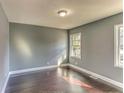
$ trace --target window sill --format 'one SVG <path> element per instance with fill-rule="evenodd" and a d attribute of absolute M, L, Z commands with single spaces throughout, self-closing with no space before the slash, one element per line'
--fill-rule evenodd
<path fill-rule="evenodd" d="M 123 65 L 114 65 L 115 68 L 119 68 L 123 69 Z"/>
<path fill-rule="evenodd" d="M 70 56 L 70 58 L 75 59 L 81 60 L 81 57 Z"/>

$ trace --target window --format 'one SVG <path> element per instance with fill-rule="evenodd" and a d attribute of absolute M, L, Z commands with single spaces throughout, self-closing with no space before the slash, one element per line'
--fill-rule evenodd
<path fill-rule="evenodd" d="M 114 45 L 115 49 L 114 48 L 115 52 L 114 50 L 115 54 L 114 53 L 115 57 L 114 55 L 115 61 L 115 66 L 118 67 L 123 67 L 123 33 L 124 35 L 123 29 L 123 25 L 122 24 L 120 25 L 116 25 L 115 28 L 115 33 L 114 31 L 115 37 L 114 35 L 115 43 L 115 47 Z"/>
<path fill-rule="evenodd" d="M 72 57 L 81 58 L 81 33 L 74 33 L 76 34 L 72 34 L 70 37 L 70 56 Z"/>

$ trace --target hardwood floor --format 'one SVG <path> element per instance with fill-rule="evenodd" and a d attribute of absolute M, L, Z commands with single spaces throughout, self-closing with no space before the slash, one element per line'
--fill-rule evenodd
<path fill-rule="evenodd" d="M 25 74 L 19 76 L 15 76 L 10 78 L 7 86 L 6 91 L 5 93 L 123 93 L 111 87 L 104 84 L 102 84 L 92 79 L 77 72 L 71 69 L 67 68 L 57 68 L 59 69 L 54 69 L 44 70 L 37 72 L 36 72 Z"/>

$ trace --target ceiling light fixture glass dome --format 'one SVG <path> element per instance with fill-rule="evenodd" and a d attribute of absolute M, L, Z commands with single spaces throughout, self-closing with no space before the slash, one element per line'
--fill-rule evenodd
<path fill-rule="evenodd" d="M 58 10 L 58 15 L 62 17 L 66 16 L 67 15 L 67 11 L 65 10 L 60 10 L 59 12 Z"/>

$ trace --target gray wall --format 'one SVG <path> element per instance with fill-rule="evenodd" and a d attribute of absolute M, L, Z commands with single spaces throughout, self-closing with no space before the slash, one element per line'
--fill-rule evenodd
<path fill-rule="evenodd" d="M 70 34 L 80 32 L 82 33 L 82 39 L 81 44 L 82 49 L 81 51 L 82 55 L 82 59 L 69 58 L 71 64 L 72 64 L 76 65 L 80 67 L 96 73 L 110 78 L 114 80 L 122 83 L 123 80 L 122 75 L 123 72 L 121 68 L 118 68 L 114 67 L 114 25 L 119 24 L 120 24 L 124 21 L 122 20 L 123 16 L 122 13 L 118 14 L 98 21 L 91 23 L 90 23 L 86 25 L 75 28 L 70 30 Z"/>
<path fill-rule="evenodd" d="M 12 71 L 24 69 L 39 67 L 55 65 L 57 65 L 59 60 L 61 63 L 61 59 L 63 59 L 65 63 L 68 60 L 64 60 L 65 58 L 65 54 L 67 54 L 67 32 L 68 31 L 59 29 L 44 27 L 37 26 L 22 24 L 10 23 L 10 71 Z"/>
<path fill-rule="evenodd" d="M 9 52 L 9 41 L 8 43 L 9 39 L 8 41 L 9 37 L 8 39 L 9 35 L 9 24 L 5 14 L 4 13 L 3 9 L 2 8 L 0 3 L 0 93 L 1 93 L 1 88 L 2 90 L 3 85 L 5 82 L 5 80 L 8 74 L 9 70 L 9 54 L 8 56 Z"/>

